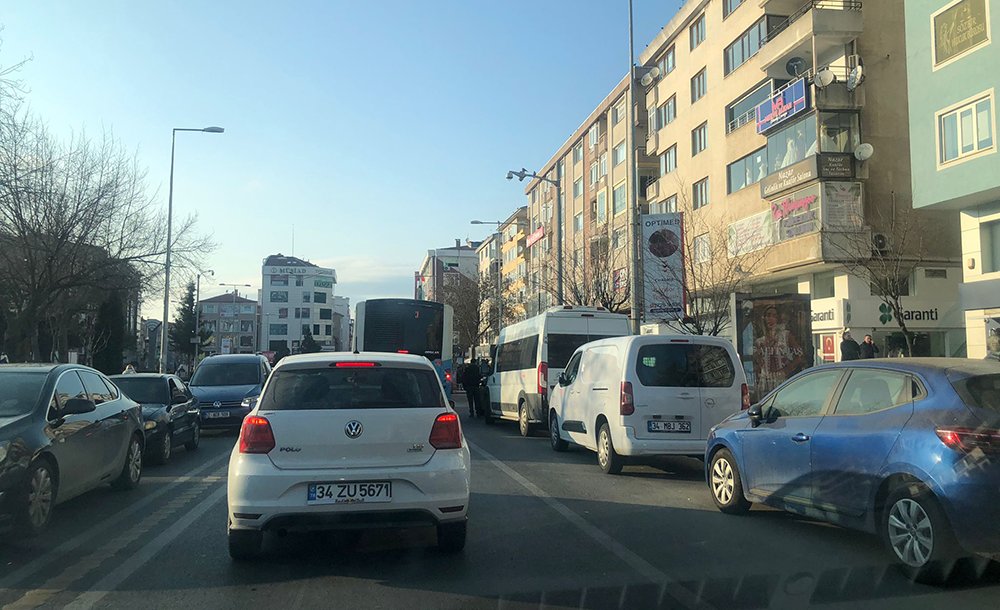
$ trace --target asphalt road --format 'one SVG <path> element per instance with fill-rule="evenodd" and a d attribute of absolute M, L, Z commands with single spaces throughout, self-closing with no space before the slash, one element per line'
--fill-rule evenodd
<path fill-rule="evenodd" d="M 464 401 L 458 401 L 474 462 L 468 545 L 463 555 L 447 556 L 436 551 L 433 531 L 366 532 L 358 542 L 343 535 L 294 535 L 266 538 L 264 554 L 252 564 L 234 564 L 226 552 L 225 465 L 236 435 L 205 436 L 198 452 L 176 450 L 168 466 L 147 468 L 139 489 L 127 493 L 102 488 L 58 507 L 51 529 L 38 539 L 21 540 L 0 534 L 0 607 L 259 608 L 370 607 L 389 608 L 497 608 L 802 607 L 808 604 L 834 607 L 995 608 L 1000 596 L 1000 576 L 972 579 L 942 589 L 910 584 L 889 565 L 875 538 L 758 507 L 745 517 L 726 516 L 716 511 L 703 480 L 703 465 L 696 459 L 666 459 L 653 464 L 627 467 L 622 476 L 602 475 L 593 454 L 578 449 L 556 455 L 545 437 L 521 439 L 513 422 L 487 427 L 481 420 L 466 421 Z"/>

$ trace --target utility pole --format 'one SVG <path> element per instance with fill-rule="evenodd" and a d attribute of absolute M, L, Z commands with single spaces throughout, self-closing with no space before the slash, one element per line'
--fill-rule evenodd
<path fill-rule="evenodd" d="M 640 298 L 643 285 L 640 275 L 641 266 L 640 261 L 640 216 L 638 190 L 638 156 L 636 152 L 635 106 L 637 102 L 635 94 L 636 70 L 634 55 L 633 28 L 633 0 L 629 0 L 629 26 L 628 35 L 629 57 L 629 75 L 627 119 L 629 120 L 629 142 L 626 153 L 630 160 L 631 180 L 631 187 L 629 191 L 632 199 L 630 207 L 631 243 L 632 256 L 631 275 L 631 313 L 632 329 L 634 334 L 640 334 L 641 315 Z"/>

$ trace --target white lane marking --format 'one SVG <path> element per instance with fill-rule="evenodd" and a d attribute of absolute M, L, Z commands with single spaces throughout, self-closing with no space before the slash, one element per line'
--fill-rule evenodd
<path fill-rule="evenodd" d="M 616 556 L 638 573 L 652 582 L 661 584 L 661 600 L 665 593 L 688 607 L 710 608 L 711 606 L 697 597 L 672 578 L 623 545 L 615 539 L 580 516 L 569 508 L 487 451 L 471 442 L 466 438 L 469 448 L 479 454 L 496 467 L 567 520 L 578 529 L 597 543 Z"/>
<path fill-rule="evenodd" d="M 221 475 L 207 475 L 209 476 L 192 477 L 188 477 L 188 482 L 205 483 L 219 482 L 225 480 L 226 477 Z M 148 477 L 144 476 L 141 482 L 150 483 L 169 483 L 178 480 L 174 477 L 164 476 L 156 476 Z"/>
<path fill-rule="evenodd" d="M 184 476 L 177 478 L 174 484 L 168 485 L 156 490 L 135 503 L 116 513 L 112 514 L 96 525 L 87 527 L 84 531 L 0 579 L 0 590 L 15 588 L 16 584 L 67 554 L 71 553 L 92 539 L 96 538 L 110 528 L 120 529 L 122 523 L 126 523 L 131 515 L 138 513 L 165 494 L 173 490 L 178 486 L 193 481 L 202 473 L 218 467 L 220 463 L 229 459 L 228 450 L 225 454 L 200 466 Z M 58 509 L 52 518 L 58 519 L 59 514 Z"/>
<path fill-rule="evenodd" d="M 64 608 L 79 610 L 90 609 L 137 571 L 177 538 L 196 520 L 226 496 L 227 488 L 222 486 L 195 506 L 150 542 L 142 547 L 130 557 L 122 560 L 116 568 L 99 581 L 88 591 L 81 594 Z"/>

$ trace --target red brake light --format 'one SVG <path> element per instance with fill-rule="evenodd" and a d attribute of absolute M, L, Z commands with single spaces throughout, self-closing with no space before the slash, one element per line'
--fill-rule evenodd
<path fill-rule="evenodd" d="M 621 383 L 620 408 L 620 415 L 626 416 L 634 414 L 634 400 L 632 384 L 626 381 Z"/>
<path fill-rule="evenodd" d="M 380 365 L 374 362 L 350 361 L 343 361 L 341 362 L 337 362 L 333 365 L 338 368 L 372 368 Z"/>
<path fill-rule="evenodd" d="M 399 349 L 401 350 L 397 350 L 397 353 L 404 354 L 409 354 L 409 350 L 403 349 Z"/>
<path fill-rule="evenodd" d="M 547 394 L 548 387 L 547 382 L 548 368 L 546 362 L 540 362 L 537 369 L 538 378 L 537 381 L 537 387 L 539 395 L 544 396 Z"/>
<path fill-rule="evenodd" d="M 451 371 L 450 369 L 445 371 L 445 379 L 448 383 L 452 381 L 452 376 Z"/>
<path fill-rule="evenodd" d="M 440 414 L 434 422 L 429 439 L 429 443 L 436 449 L 457 449 L 462 447 L 462 436 L 458 415 L 452 412 Z"/>
<path fill-rule="evenodd" d="M 266 418 L 258 416 L 249 416 L 244 419 L 241 429 L 239 444 L 239 449 L 240 453 L 254 454 L 265 454 L 272 450 L 275 446 L 275 439 L 269 422 Z"/>
<path fill-rule="evenodd" d="M 750 396 L 748 385 L 745 383 L 741 385 L 741 410 L 748 410 L 751 405 Z"/>
<path fill-rule="evenodd" d="M 985 453 L 1000 453 L 1000 430 L 992 429 L 981 429 L 961 427 L 936 428 L 936 434 L 943 443 L 950 448 L 957 451 L 968 452 L 978 449 Z"/>

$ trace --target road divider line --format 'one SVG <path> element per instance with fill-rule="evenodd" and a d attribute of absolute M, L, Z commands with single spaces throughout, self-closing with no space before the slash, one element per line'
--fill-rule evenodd
<path fill-rule="evenodd" d="M 75 610 L 88 610 L 97 604 L 177 538 L 201 516 L 226 496 L 227 487 L 220 487 L 196 505 L 160 534 L 129 557 L 122 560 L 116 568 L 99 581 L 89 590 L 81 594 L 65 607 Z"/>
<path fill-rule="evenodd" d="M 556 499 L 499 459 L 466 439 L 469 448 L 480 455 L 497 468 L 568 521 L 595 542 L 616 556 L 636 572 L 648 580 L 661 585 L 661 593 L 671 597 L 688 607 L 710 608 L 710 605 L 685 588 L 678 582 L 626 547 L 614 538 L 579 515 L 563 503 Z"/>
<path fill-rule="evenodd" d="M 91 527 L 42 555 L 36 558 L 0 579 L 0 590 L 16 588 L 17 584 L 63 556 L 72 552 L 110 528 L 120 529 L 122 523 L 129 517 L 141 511 L 165 494 L 183 484 L 195 481 L 202 473 L 216 468 L 230 456 L 228 451 L 220 457 L 207 462 L 183 476 L 176 479 L 175 483 L 160 488 L 136 502 L 109 516 L 95 526 Z M 56 512 L 53 518 L 58 518 L 58 512 Z"/>

